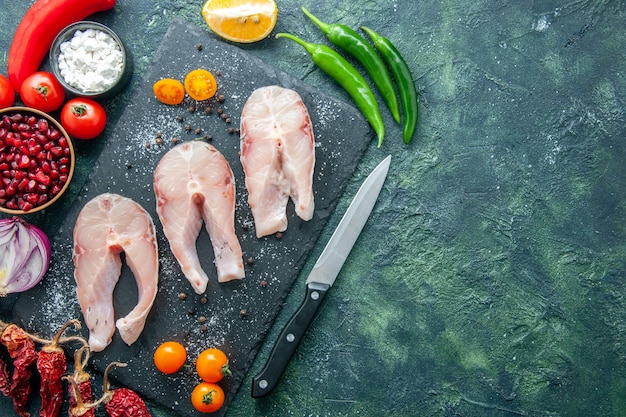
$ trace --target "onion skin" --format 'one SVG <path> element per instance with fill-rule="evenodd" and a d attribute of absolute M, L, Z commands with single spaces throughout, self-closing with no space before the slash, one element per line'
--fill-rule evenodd
<path fill-rule="evenodd" d="M 9 219 L 0 219 L 0 296 L 5 296 L 12 293 L 24 292 L 32 288 L 41 281 L 48 270 L 51 256 L 51 249 L 50 242 L 46 234 L 36 226 L 15 216 Z"/>

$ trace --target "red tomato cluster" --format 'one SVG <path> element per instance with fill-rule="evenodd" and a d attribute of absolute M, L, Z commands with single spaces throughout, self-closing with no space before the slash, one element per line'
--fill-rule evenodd
<path fill-rule="evenodd" d="M 225 397 L 224 391 L 217 383 L 225 377 L 232 374 L 229 368 L 229 362 L 226 355 L 222 350 L 215 348 L 208 348 L 201 352 L 198 356 L 195 362 L 196 371 L 198 375 L 202 380 L 194 389 L 191 394 L 191 401 L 193 406 L 197 411 L 205 413 L 211 413 L 220 409 L 224 403 Z M 185 364 L 187 357 L 187 353 L 183 345 L 178 342 L 172 341 L 163 342 L 155 351 L 154 356 L 154 362 L 157 369 L 166 374 L 171 374 L 177 372 Z"/>
<path fill-rule="evenodd" d="M 75 98 L 65 102 L 65 92 L 62 86 L 53 74 L 45 71 L 38 71 L 27 77 L 22 83 L 18 93 L 24 105 L 47 113 L 55 111 L 62 107 L 60 114 L 61 123 L 70 136 L 77 139 L 86 140 L 94 139 L 102 133 L 106 126 L 106 113 L 103 107 L 96 101 L 88 98 Z M 16 93 L 9 79 L 0 74 L 0 109 L 14 106 Z"/>

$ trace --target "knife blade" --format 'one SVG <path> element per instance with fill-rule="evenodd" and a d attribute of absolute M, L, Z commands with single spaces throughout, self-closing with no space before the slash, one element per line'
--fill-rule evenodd
<path fill-rule="evenodd" d="M 373 170 L 363 182 L 308 276 L 306 282 L 306 294 L 301 305 L 285 326 L 276 342 L 264 367 L 253 379 L 251 397 L 260 398 L 270 393 L 277 384 L 308 327 L 314 318 L 327 292 L 333 284 L 368 218 L 377 200 L 387 175 L 391 159 L 390 154 Z"/>

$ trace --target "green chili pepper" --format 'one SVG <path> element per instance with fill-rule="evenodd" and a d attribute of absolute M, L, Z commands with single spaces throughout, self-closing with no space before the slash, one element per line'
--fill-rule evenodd
<path fill-rule="evenodd" d="M 341 24 L 329 24 L 321 21 L 307 10 L 304 6 L 301 10 L 318 26 L 327 37 L 332 44 L 345 51 L 358 60 L 363 66 L 373 81 L 385 102 L 396 122 L 400 123 L 400 117 L 398 103 L 394 86 L 392 79 L 385 64 L 376 51 L 362 36 L 348 26 Z"/>
<path fill-rule="evenodd" d="M 408 65 L 394 45 L 386 38 L 366 27 L 361 27 L 371 38 L 376 47 L 389 67 L 395 79 L 398 86 L 404 115 L 403 130 L 403 136 L 404 142 L 408 144 L 411 140 L 417 124 L 418 114 L 418 96 L 415 84 Z"/>
<path fill-rule="evenodd" d="M 309 43 L 297 37 L 287 33 L 279 33 L 275 36 L 279 38 L 283 37 L 292 40 L 305 48 L 311 57 L 314 63 L 343 87 L 353 99 L 378 136 L 378 147 L 381 147 L 384 137 L 384 125 L 378 104 L 369 86 L 361 74 L 344 58 L 338 53 L 326 45 L 320 44 Z"/>

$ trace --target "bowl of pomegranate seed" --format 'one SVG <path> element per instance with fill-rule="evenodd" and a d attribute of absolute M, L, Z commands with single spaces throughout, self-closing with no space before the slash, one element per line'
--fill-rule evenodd
<path fill-rule="evenodd" d="M 48 114 L 29 107 L 10 107 L 0 110 L 0 212 L 12 214 L 28 214 L 43 210 L 58 200 L 68 187 L 73 176 L 75 165 L 75 155 L 74 148 L 69 136 L 60 123 Z"/>

